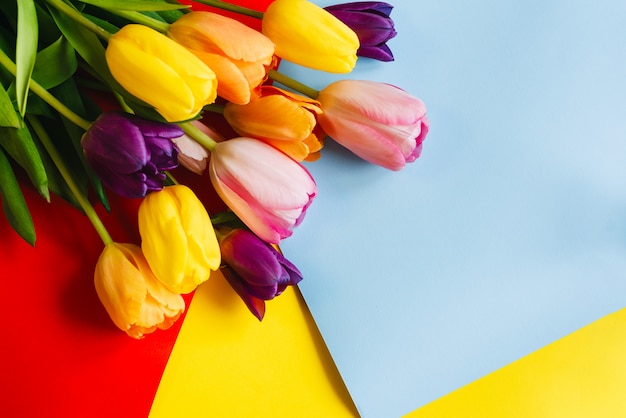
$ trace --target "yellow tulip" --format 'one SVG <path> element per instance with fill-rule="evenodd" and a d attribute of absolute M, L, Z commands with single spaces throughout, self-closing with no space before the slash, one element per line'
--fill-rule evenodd
<path fill-rule="evenodd" d="M 211 271 L 219 268 L 221 260 L 219 245 L 207 211 L 191 189 L 183 185 L 167 186 L 160 191 L 148 194 L 140 205 L 138 215 L 139 230 L 142 240 L 141 248 L 151 268 L 158 280 L 173 292 L 187 294 L 209 278 Z"/>
<path fill-rule="evenodd" d="M 100 256 L 96 265 L 94 276 L 95 288 L 99 298 L 115 325 L 132 337 L 139 339 L 157 329 L 167 329 L 176 321 L 185 309 L 185 303 L 181 295 L 170 292 L 153 275 L 139 247 L 133 244 L 111 243 L 106 246 Z"/>
<path fill-rule="evenodd" d="M 238 105 L 231 103 L 227 103 L 224 110 L 224 117 L 235 131 L 240 135 L 259 139 L 279 149 L 297 161 L 312 160 L 322 147 L 322 143 L 318 136 L 318 132 L 314 132 L 316 125 L 316 116 L 320 114 L 321 110 L 317 101 L 273 86 L 262 86 L 261 91 L 261 97 L 245 105 Z"/>
<path fill-rule="evenodd" d="M 186 48 L 199 58 L 215 72 L 218 80 L 217 94 L 232 103 L 244 104 L 255 98 L 257 88 L 266 80 L 268 67 L 272 65 L 274 60 L 274 45 L 269 39 L 259 32 L 234 19 L 214 13 L 200 11 L 185 14 L 170 25 L 167 35 Z"/>
<path fill-rule="evenodd" d="M 166 36 L 146 26 L 137 24 L 130 24 L 125 26 L 111 37 L 105 54 L 107 63 L 113 76 L 128 92 L 152 106 L 169 122 L 182 121 L 195 118 L 204 106 L 214 102 L 217 95 L 217 79 L 214 72 L 199 59 L 186 49 Z"/>
<path fill-rule="evenodd" d="M 353 69 L 356 63 L 359 40 L 355 32 L 334 16 L 322 8 L 306 0 L 275 0 L 269 6 L 263 16 L 262 23 L 262 33 L 275 43 L 276 55 L 284 59 L 303 66 L 332 73 L 348 73 Z"/>

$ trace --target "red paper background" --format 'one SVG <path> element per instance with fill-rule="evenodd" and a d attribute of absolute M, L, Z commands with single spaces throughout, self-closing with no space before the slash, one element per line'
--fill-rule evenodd
<path fill-rule="evenodd" d="M 113 325 L 99 301 L 93 287 L 93 269 L 103 245 L 87 218 L 59 197 L 53 196 L 49 205 L 26 183 L 23 188 L 34 220 L 37 236 L 36 247 L 29 246 L 13 231 L 4 218 L 0 215 L 0 265 L 2 281 L 2 304 L 5 317 L 0 348 L 0 415 L 6 417 L 144 417 L 148 415 L 164 368 L 183 320 L 169 330 L 157 332 L 140 341 L 131 339 Z M 115 241 L 139 243 L 136 213 L 139 200 L 123 200 L 109 193 L 112 211 L 110 215 L 98 205 L 97 209 Z M 210 202 L 209 211 L 215 210 L 216 200 L 207 179 L 179 171 L 175 176 L 184 183 L 190 181 L 203 201 Z M 269 0 L 232 2 L 264 11 Z M 259 21 L 243 19 L 258 28 Z"/>

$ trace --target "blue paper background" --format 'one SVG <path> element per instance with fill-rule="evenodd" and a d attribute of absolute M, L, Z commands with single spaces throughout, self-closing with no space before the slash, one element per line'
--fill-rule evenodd
<path fill-rule="evenodd" d="M 626 306 L 626 1 L 428 1 L 397 0 L 392 13 L 399 35 L 389 43 L 397 60 L 391 64 L 362 59 L 350 75 L 330 75 L 283 63 L 281 70 L 318 89 L 339 78 L 370 79 L 394 84 L 425 100 L 432 126 L 421 159 L 397 173 L 364 163 L 334 143 L 327 144 L 320 161 L 307 165 L 318 182 L 319 193 L 304 222 L 281 247 L 302 270 L 306 278 L 300 286 L 352 396 L 364 417 L 398 417 L 505 365 L 597 319 Z M 316 1 L 323 7 L 332 1 Z"/>

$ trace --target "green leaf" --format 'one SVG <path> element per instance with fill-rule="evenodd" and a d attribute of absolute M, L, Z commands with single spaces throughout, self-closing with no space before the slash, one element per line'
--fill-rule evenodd
<path fill-rule="evenodd" d="M 132 95 L 119 84 L 111 74 L 106 61 L 105 54 L 105 49 L 96 35 L 92 32 L 78 24 L 56 9 L 50 8 L 51 14 L 57 23 L 59 28 L 75 50 L 87 63 L 93 72 L 93 75 L 99 78 L 112 89 L 121 95 L 136 114 L 140 116 L 155 120 L 162 120 L 162 118 L 154 108 L 141 100 Z"/>
<path fill-rule="evenodd" d="M 98 38 L 94 33 L 80 25 L 55 8 L 50 8 L 50 12 L 58 27 L 74 49 L 87 63 L 105 83 L 112 85 L 115 81 L 108 68 L 105 57 L 105 49 Z"/>
<path fill-rule="evenodd" d="M 40 154 L 26 125 L 20 120 L 21 128 L 0 127 L 0 145 L 26 172 L 30 180 L 41 195 L 47 200 L 49 200 L 48 179 Z"/>
<path fill-rule="evenodd" d="M 65 37 L 60 37 L 57 41 L 52 44 L 38 53 L 32 75 L 32 79 L 36 81 L 45 88 L 49 89 L 62 83 L 68 79 L 74 74 L 78 67 L 75 51 Z"/>
<path fill-rule="evenodd" d="M 141 11 L 163 11 L 185 9 L 190 6 L 185 5 L 168 3 L 161 0 L 80 0 L 84 3 L 102 8 L 114 10 Z"/>
<path fill-rule="evenodd" d="M 87 178 L 84 174 L 84 171 L 80 170 L 80 164 L 75 157 L 74 149 L 67 139 L 62 124 L 57 120 L 44 120 L 43 118 L 39 120 L 44 126 L 45 134 L 56 140 L 55 145 L 73 178 L 75 179 L 80 191 L 86 195 L 87 191 Z M 49 188 L 52 193 L 63 198 L 78 209 L 82 211 L 81 207 L 70 188 L 39 138 L 33 129 L 32 135 L 41 156 L 48 178 Z"/>
<path fill-rule="evenodd" d="M 162 11 L 158 12 L 162 20 L 166 22 L 171 24 L 175 22 L 177 20 L 185 14 L 181 11 L 179 10 L 175 10 L 173 11 Z"/>
<path fill-rule="evenodd" d="M 39 4 L 36 5 L 37 11 L 37 16 L 39 32 L 38 37 L 39 49 L 50 45 L 58 39 L 62 35 L 56 24 L 52 18 L 47 11 L 47 8 L 43 7 Z"/>
<path fill-rule="evenodd" d="M 12 102 L 10 97 L 2 85 L 0 83 L 0 126 L 18 128 L 20 125 L 20 121 L 16 113 Z"/>
<path fill-rule="evenodd" d="M 17 0 L 18 9 L 17 18 L 18 25 L 17 30 L 16 55 L 16 65 L 17 69 L 16 80 L 16 94 L 18 109 L 22 116 L 25 114 L 30 80 L 36 58 L 38 35 L 38 25 L 35 5 L 34 0 Z"/>
<path fill-rule="evenodd" d="M 5 215 L 9 223 L 16 232 L 26 241 L 31 245 L 35 245 L 36 236 L 33 221 L 22 193 L 10 163 L 5 153 L 0 148 L 0 194 L 2 198 L 2 204 Z"/>
<path fill-rule="evenodd" d="M 95 174 L 85 159 L 82 147 L 80 143 L 84 130 L 73 123 L 62 117 L 61 120 L 66 131 L 59 137 L 70 142 L 74 150 L 75 154 L 67 158 L 80 161 L 82 168 L 76 164 L 75 171 L 80 171 L 80 176 L 89 178 L 100 201 L 108 211 L 110 208 L 104 189 L 100 180 Z M 68 106 L 74 112 L 82 116 L 87 114 L 81 94 L 73 79 L 70 79 L 54 89 L 54 95 Z M 55 141 L 56 147 L 61 148 L 61 146 Z"/>

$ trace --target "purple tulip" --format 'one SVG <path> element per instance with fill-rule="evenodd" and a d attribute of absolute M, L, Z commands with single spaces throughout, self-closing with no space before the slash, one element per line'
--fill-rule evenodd
<path fill-rule="evenodd" d="M 143 197 L 149 192 L 161 190 L 166 176 L 163 172 L 177 167 L 178 150 L 171 140 L 183 135 L 182 129 L 175 125 L 147 120 L 123 112 L 108 112 L 100 115 L 84 135 L 81 141 L 86 159 L 103 184 L 119 195 L 130 198 Z"/>
<path fill-rule="evenodd" d="M 358 36 L 360 43 L 360 47 L 357 52 L 357 56 L 372 58 L 381 61 L 393 61 L 394 57 L 386 42 L 396 36 L 397 33 L 394 27 L 394 22 L 389 16 L 394 6 L 384 2 L 369 2 L 354 2 L 335 5 L 326 7 L 325 10 L 333 15 L 353 30 Z"/>
<path fill-rule="evenodd" d="M 220 246 L 223 264 L 222 271 L 225 277 L 244 302 L 249 309 L 260 321 L 263 317 L 265 312 L 265 300 L 269 300 L 279 295 L 290 285 L 294 285 L 302 280 L 302 275 L 295 265 L 294 265 L 272 246 L 249 231 L 244 229 L 236 229 L 220 239 Z"/>

